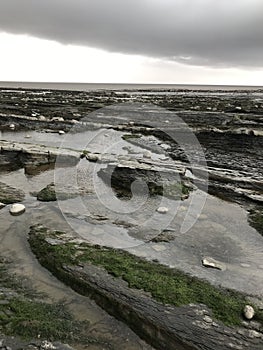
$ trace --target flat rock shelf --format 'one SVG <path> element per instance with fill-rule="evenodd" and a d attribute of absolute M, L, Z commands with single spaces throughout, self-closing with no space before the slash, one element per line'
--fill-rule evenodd
<path fill-rule="evenodd" d="M 0 89 L 0 212 L 1 226 L 0 275 L 0 349 L 71 349 L 82 350 L 87 347 L 92 350 L 113 349 L 137 350 L 166 349 L 200 349 L 204 350 L 243 349 L 260 350 L 263 342 L 263 247 L 263 171 L 263 90 L 215 91 L 181 90 L 132 90 L 62 91 L 34 89 Z M 11 215 L 12 204 L 24 209 L 20 215 Z M 51 316 L 47 318 L 45 308 Z"/>

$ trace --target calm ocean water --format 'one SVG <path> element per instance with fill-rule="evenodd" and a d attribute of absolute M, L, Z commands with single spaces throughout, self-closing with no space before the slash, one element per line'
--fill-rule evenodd
<path fill-rule="evenodd" d="M 64 90 L 88 91 L 95 90 L 123 90 L 154 89 L 158 90 L 163 89 L 165 90 L 170 89 L 178 89 L 201 90 L 253 90 L 262 89 L 262 86 L 255 86 L 215 85 L 195 85 L 173 84 L 113 84 L 91 83 L 51 83 L 29 82 L 0 82 L 0 87 L 9 88 L 24 88 L 41 89 Z"/>

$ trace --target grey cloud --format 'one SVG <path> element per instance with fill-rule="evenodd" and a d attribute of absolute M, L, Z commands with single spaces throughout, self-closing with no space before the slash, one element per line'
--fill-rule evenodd
<path fill-rule="evenodd" d="M 84 45 L 105 49 L 109 51 L 131 54 L 137 54 L 166 59 L 195 65 L 234 67 L 242 66 L 263 67 L 263 38 L 263 0 L 113 0 L 0 0 L 0 31 L 30 35 L 58 41 L 62 43 Z"/>

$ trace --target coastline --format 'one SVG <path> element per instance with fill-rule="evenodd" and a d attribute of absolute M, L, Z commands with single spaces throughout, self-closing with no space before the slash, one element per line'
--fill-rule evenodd
<path fill-rule="evenodd" d="M 75 280 L 85 277 L 78 269 L 92 272 L 85 275 L 87 285 L 94 283 L 92 294 L 99 304 L 118 319 L 118 315 L 129 325 L 128 305 L 135 318 L 133 330 L 147 341 L 153 329 L 151 341 L 153 345 L 157 331 L 160 337 L 158 348 L 162 349 L 162 325 L 153 325 L 151 315 L 141 314 L 138 319 L 147 326 L 147 330 L 136 328 L 138 311 L 133 308 L 134 294 L 143 289 L 139 278 L 135 288 L 130 287 L 123 294 L 128 306 L 120 307 L 118 276 L 125 272 L 127 264 L 120 259 L 122 243 L 138 243 L 138 246 L 122 246 L 132 255 L 151 261 L 158 267 L 163 264 L 169 269 L 177 268 L 192 277 L 212 283 L 214 289 L 221 287 L 241 292 L 252 305 L 259 303 L 257 314 L 262 313 L 262 292 L 260 275 L 262 271 L 260 249 L 262 241 L 262 171 L 261 166 L 263 133 L 262 120 L 263 100 L 261 94 L 240 92 L 220 94 L 215 91 L 166 94 L 156 91 L 152 93 L 103 90 L 86 92 L 29 90 L 1 90 L 1 167 L 0 179 L 5 196 L 2 201 L 7 203 L 0 212 L 4 223 L 2 255 L 14 259 L 13 263 L 19 273 L 23 275 L 23 266 L 31 265 L 33 273 L 27 277 L 39 284 L 39 272 L 44 270 L 33 256 L 27 241 L 30 225 L 46 223 L 52 234 L 43 238 L 47 249 L 58 249 L 61 254 L 49 270 L 62 270 L 64 265 L 68 263 L 65 247 L 81 244 L 76 250 L 87 249 L 82 240 L 90 242 L 102 252 L 108 247 L 106 252 L 119 262 L 113 266 L 110 259 L 107 274 L 93 268 L 89 261 L 77 261 L 76 270 L 70 270 Z M 202 315 L 190 313 L 191 306 L 188 299 L 184 309 L 193 322 L 194 330 L 192 335 L 181 336 L 182 348 L 192 346 L 198 349 L 207 348 L 206 334 L 211 331 L 210 349 L 231 349 L 231 344 L 240 345 L 240 341 L 248 344 L 250 349 L 259 349 L 262 336 L 262 327 L 257 318 L 251 322 L 243 319 L 242 307 L 238 306 L 237 315 L 240 324 L 238 329 L 233 323 L 224 335 L 224 341 L 219 337 L 215 348 L 213 336 L 225 328 L 223 324 L 210 317 L 210 311 L 202 311 Z M 200 199 L 204 190 L 204 168 L 191 166 L 178 145 L 167 134 L 172 130 L 178 130 L 176 115 L 180 116 L 197 137 L 205 152 L 209 177 L 209 186 L 206 204 L 192 231 L 182 236 L 179 226 L 183 221 L 193 197 Z M 98 199 L 90 181 L 94 171 L 101 177 L 100 186 L 107 185 L 107 176 L 114 173 L 112 186 L 118 198 L 125 203 L 129 200 L 129 188 L 134 179 L 140 177 L 151 185 L 152 193 L 139 214 L 123 215 L 119 212 L 106 210 Z M 160 165 L 163 179 L 171 185 L 166 192 L 168 213 L 157 213 L 161 197 Z M 27 207 L 25 213 L 17 217 L 10 216 L 8 212 L 11 195 Z M 80 169 L 77 192 L 72 185 L 71 175 L 54 183 L 54 173 L 63 175 L 76 168 Z M 169 227 L 157 227 L 156 223 L 166 222 L 175 201 L 180 208 Z M 156 303 L 151 310 L 153 300 L 145 287 L 144 306 L 148 311 L 156 310 Z M 83 229 L 72 237 L 64 219 Z M 149 227 L 143 225 L 145 214 L 158 216 Z M 99 281 L 112 281 L 116 286 L 105 296 L 107 287 Z M 209 257 L 216 268 L 202 266 L 202 257 Z M 180 309 L 166 305 L 167 309 L 176 320 Z M 47 256 L 36 246 L 35 253 L 40 262 Z M 182 187 L 170 182 L 175 174 L 180 177 Z M 172 328 L 174 338 L 171 342 L 177 350 L 176 333 L 172 324 L 165 327 Z M 72 141 L 69 147 L 62 147 L 65 137 Z M 79 205 L 80 201 L 90 210 L 81 212 Z M 47 279 L 47 285 L 59 283 Z M 99 135 L 97 142 L 91 143 L 95 136 Z M 106 152 L 103 147 L 103 141 L 108 144 Z M 195 182 L 191 176 L 191 171 L 196 175 Z M 49 258 L 42 266 L 51 263 Z M 183 331 L 188 321 L 183 322 Z M 111 145 L 117 145 L 117 149 L 112 149 Z M 24 264 L 19 263 L 23 256 Z M 199 338 L 200 330 L 204 336 Z"/>

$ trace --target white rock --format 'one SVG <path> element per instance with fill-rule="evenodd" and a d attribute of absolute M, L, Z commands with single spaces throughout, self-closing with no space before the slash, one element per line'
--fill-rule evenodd
<path fill-rule="evenodd" d="M 62 135 L 66 133 L 62 130 L 60 130 L 58 131 L 59 135 Z"/>
<path fill-rule="evenodd" d="M 156 211 L 159 213 L 163 214 L 167 213 L 169 209 L 166 207 L 159 207 Z"/>
<path fill-rule="evenodd" d="M 243 312 L 246 319 L 251 320 L 254 316 L 255 312 L 253 307 L 249 305 L 245 305 Z"/>
<path fill-rule="evenodd" d="M 43 121 L 46 120 L 46 117 L 41 115 L 38 117 L 38 119 Z"/>
<path fill-rule="evenodd" d="M 64 121 L 64 118 L 62 117 L 54 117 L 50 120 L 53 121 L 60 121 L 58 122 L 62 121 L 60 122 Z"/>
<path fill-rule="evenodd" d="M 146 151 L 143 153 L 143 157 L 146 158 L 151 159 L 152 153 L 150 151 Z"/>
<path fill-rule="evenodd" d="M 92 162 L 100 161 L 101 160 L 101 156 L 98 154 L 96 154 L 90 153 L 86 155 L 86 159 Z"/>
<path fill-rule="evenodd" d="M 165 251 L 167 248 L 163 245 L 153 245 L 152 248 L 153 249 L 158 252 Z"/>
<path fill-rule="evenodd" d="M 13 204 L 10 208 L 9 210 L 12 215 L 19 215 L 25 212 L 25 206 L 23 204 L 15 203 L 17 204 Z"/>
<path fill-rule="evenodd" d="M 210 257 L 206 257 L 202 259 L 202 262 L 203 266 L 217 269 L 222 270 L 224 271 L 226 268 L 226 266 L 222 263 Z"/>
<path fill-rule="evenodd" d="M 0 202 L 0 209 L 4 208 L 6 205 L 5 204 Z"/>
<path fill-rule="evenodd" d="M 25 138 L 31 138 L 31 136 L 29 135 L 25 135 Z"/>
<path fill-rule="evenodd" d="M 15 124 L 10 124 L 9 127 L 11 129 L 15 129 Z"/>
<path fill-rule="evenodd" d="M 161 143 L 163 144 L 160 144 L 160 148 L 161 147 L 165 150 L 167 150 L 171 148 L 170 145 L 165 144 Z"/>
<path fill-rule="evenodd" d="M 187 169 L 186 170 L 185 175 L 187 178 L 194 179 L 196 178 L 193 174 L 191 170 Z"/>

